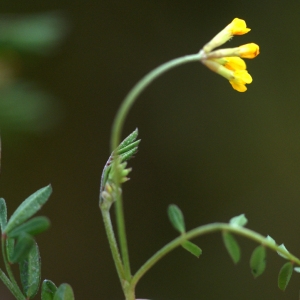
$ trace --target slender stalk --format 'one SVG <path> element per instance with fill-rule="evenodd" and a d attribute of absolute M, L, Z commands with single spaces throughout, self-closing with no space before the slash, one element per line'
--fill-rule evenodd
<path fill-rule="evenodd" d="M 113 152 L 118 146 L 120 142 L 122 129 L 127 115 L 131 107 L 137 98 L 146 87 L 158 77 L 167 71 L 179 65 L 195 61 L 200 61 L 201 57 L 201 53 L 184 56 L 170 61 L 160 66 L 153 70 L 140 80 L 127 95 L 121 105 L 114 120 L 112 129 L 111 142 L 111 152 Z M 122 260 L 124 264 L 125 278 L 130 282 L 131 278 L 130 265 L 126 235 L 123 206 L 122 198 L 117 185 L 116 206 L 116 219 L 120 245 Z M 114 172 L 116 175 L 117 177 L 117 172 Z M 117 180 L 114 181 L 117 183 Z"/>
<path fill-rule="evenodd" d="M 22 293 L 19 292 L 12 283 L 2 270 L 0 268 L 0 279 L 11 292 L 17 300 L 25 300 L 25 298 Z"/>
<path fill-rule="evenodd" d="M 18 300 L 25 300 L 25 298 L 20 289 L 17 283 L 13 274 L 9 263 L 7 258 L 6 243 L 6 235 L 3 234 L 1 239 L 2 249 L 2 253 L 6 269 L 9 276 L 9 280 L 7 277 L 2 271 L 3 275 L 1 273 L 1 279 L 9 289 L 16 298 Z"/>
<path fill-rule="evenodd" d="M 113 229 L 110 216 L 109 211 L 104 209 L 101 209 L 102 214 L 106 232 L 109 243 L 113 258 L 122 287 L 123 285 L 123 280 L 125 280 L 124 268 L 121 259 L 118 248 Z"/>
<path fill-rule="evenodd" d="M 272 243 L 265 237 L 249 229 L 243 227 L 237 226 L 233 226 L 226 223 L 213 223 L 198 227 L 175 239 L 166 245 L 157 252 L 141 266 L 139 270 L 135 274 L 132 279 L 131 283 L 133 290 L 137 283 L 146 272 L 156 263 L 167 254 L 174 249 L 179 246 L 185 241 L 205 234 L 212 233 L 218 231 L 226 231 L 246 237 L 263 245 L 286 256 L 288 260 L 300 265 L 300 260 L 292 254 L 287 253 L 283 250 L 277 245 Z"/>

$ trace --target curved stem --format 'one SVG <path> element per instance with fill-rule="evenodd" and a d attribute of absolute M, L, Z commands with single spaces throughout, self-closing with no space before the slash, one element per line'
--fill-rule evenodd
<path fill-rule="evenodd" d="M 184 56 L 170 61 L 160 66 L 153 70 L 141 79 L 126 96 L 119 109 L 113 123 L 111 139 L 111 152 L 113 152 L 118 146 L 120 142 L 122 129 L 127 115 L 131 107 L 137 98 L 146 87 L 155 79 L 161 75 L 165 72 L 179 65 L 195 61 L 200 61 L 202 54 L 200 53 Z M 119 240 L 121 253 L 124 266 L 125 275 L 127 280 L 131 281 L 131 276 L 128 249 L 127 243 L 124 216 L 122 200 L 122 197 L 119 191 L 118 186 L 117 180 L 115 181 L 117 187 L 116 204 L 116 217 L 117 227 L 119 235 Z M 116 175 L 117 177 L 117 172 L 114 172 Z"/>
<path fill-rule="evenodd" d="M 132 288 L 134 288 L 143 275 L 156 263 L 163 257 L 171 251 L 182 244 L 184 241 L 189 240 L 198 236 L 218 231 L 226 231 L 230 232 L 246 237 L 263 245 L 286 256 L 288 260 L 292 261 L 300 266 L 300 260 L 292 254 L 288 253 L 275 244 L 273 244 L 265 237 L 249 229 L 243 227 L 235 226 L 230 225 L 226 223 L 213 223 L 198 227 L 175 239 L 166 245 L 157 252 L 149 259 L 140 268 L 133 277 L 131 282 Z"/>

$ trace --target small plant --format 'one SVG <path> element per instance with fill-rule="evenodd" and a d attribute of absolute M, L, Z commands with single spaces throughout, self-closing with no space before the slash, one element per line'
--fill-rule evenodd
<path fill-rule="evenodd" d="M 234 48 L 216 49 L 234 36 L 244 34 L 250 31 L 243 20 L 236 18 L 219 33 L 197 53 L 172 60 L 156 68 L 138 82 L 124 100 L 114 120 L 111 139 L 111 155 L 106 163 L 102 174 L 99 199 L 99 205 L 113 258 L 124 295 L 127 300 L 136 300 L 135 289 L 137 284 L 144 274 L 162 258 L 174 249 L 180 246 L 198 258 L 202 255 L 202 249 L 190 240 L 201 235 L 220 231 L 225 247 L 234 263 L 239 263 L 241 250 L 234 235 L 241 235 L 258 243 L 250 258 L 250 269 L 255 278 L 261 275 L 266 267 L 266 252 L 267 248 L 276 252 L 286 261 L 279 272 L 278 279 L 278 285 L 281 290 L 285 290 L 294 271 L 300 272 L 300 260 L 289 252 L 284 245 L 277 245 L 274 239 L 269 236 L 266 237 L 245 227 L 247 220 L 244 214 L 234 217 L 227 223 L 215 223 L 203 225 L 191 230 L 187 230 L 185 225 L 184 216 L 179 207 L 173 204 L 169 205 L 167 212 L 171 223 L 180 235 L 160 249 L 141 266 L 136 273 L 132 274 L 130 264 L 126 235 L 122 196 L 122 184 L 126 182 L 131 169 L 127 167 L 127 161 L 136 154 L 140 142 L 137 129 L 121 142 L 120 140 L 123 125 L 126 117 L 131 107 L 141 93 L 152 81 L 165 72 L 177 66 L 190 62 L 201 62 L 210 69 L 226 78 L 234 89 L 244 93 L 247 89 L 246 84 L 252 83 L 252 77 L 247 71 L 243 58 L 255 58 L 259 53 L 259 46 L 253 43 Z M 40 273 L 41 268 L 39 250 L 34 237 L 48 228 L 51 222 L 45 217 L 37 217 L 31 218 L 47 201 L 52 191 L 51 185 L 37 191 L 25 200 L 7 221 L 7 213 L 5 200 L 0 198 L 0 216 L 2 252 L 7 274 L 0 270 L 0 278 L 18 300 L 32 299 L 38 292 L 41 278 Z M 41 286 L 41 300 L 70 300 L 74 299 L 72 288 L 67 284 L 62 284 L 57 288 L 54 283 L 46 279 Z M 18 286 L 11 269 L 11 264 L 19 264 L 22 289 Z M 110 215 L 110 209 L 114 203 L 118 236 L 117 240 Z"/>

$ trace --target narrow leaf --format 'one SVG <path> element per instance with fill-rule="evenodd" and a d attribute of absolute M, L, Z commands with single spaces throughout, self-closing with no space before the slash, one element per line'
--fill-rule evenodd
<path fill-rule="evenodd" d="M 29 298 L 33 298 L 37 293 L 39 288 L 41 277 L 41 267 L 39 250 L 36 242 L 31 248 L 31 249 L 28 255 L 24 260 L 20 262 L 19 267 L 20 265 L 20 276 L 23 289 L 25 295 Z"/>
<path fill-rule="evenodd" d="M 240 248 L 238 244 L 233 235 L 228 232 L 224 231 L 225 232 L 222 232 L 223 241 L 226 248 L 233 261 L 235 264 L 239 262 L 241 254 L 240 252 Z"/>
<path fill-rule="evenodd" d="M 286 251 L 286 254 L 291 254 L 289 252 L 284 245 L 285 244 L 281 244 L 278 248 L 282 249 L 285 253 Z M 288 256 L 284 254 L 280 253 L 282 252 L 277 251 L 278 255 L 286 259 L 288 259 Z"/>
<path fill-rule="evenodd" d="M 59 286 L 54 296 L 53 300 L 74 300 L 74 294 L 72 288 L 69 284 L 64 283 Z"/>
<path fill-rule="evenodd" d="M 5 200 L 2 198 L 0 198 L 0 220 L 1 232 L 3 232 L 3 230 L 5 227 L 7 223 L 7 209 Z"/>
<path fill-rule="evenodd" d="M 184 217 L 181 211 L 177 205 L 171 204 L 173 205 L 169 205 L 168 210 L 168 214 L 170 221 L 176 230 L 177 230 L 181 233 L 183 233 L 185 232 L 185 228 Z"/>
<path fill-rule="evenodd" d="M 52 192 L 52 187 L 49 185 L 39 190 L 34 193 L 21 203 L 21 204 L 13 214 L 9 220 L 6 227 L 5 228 L 5 232 L 8 233 L 13 229 L 28 219 L 38 211 L 45 203 L 49 198 Z"/>
<path fill-rule="evenodd" d="M 195 244 L 189 241 L 184 241 L 186 242 L 183 242 L 181 246 L 192 254 L 196 256 L 198 259 L 202 253 L 202 252 L 201 248 L 200 248 Z"/>
<path fill-rule="evenodd" d="M 29 234 L 34 236 L 48 229 L 50 225 L 50 222 L 48 218 L 42 216 L 40 217 L 36 217 L 16 227 L 10 232 L 6 235 L 9 237 L 15 238 L 19 236 L 22 232 L 25 232 Z"/>
<path fill-rule="evenodd" d="M 117 151 L 117 154 L 120 155 L 131 150 L 135 148 L 137 149 L 139 144 L 141 141 L 142 140 L 137 140 L 122 148 Z"/>
<path fill-rule="evenodd" d="M 246 225 L 248 221 L 244 214 L 243 214 L 236 216 L 230 219 L 229 223 L 231 224 L 229 225 L 236 226 L 242 226 L 242 227 Z"/>
<path fill-rule="evenodd" d="M 33 237 L 26 233 L 22 233 L 17 240 L 17 242 L 15 246 L 14 251 L 11 258 L 11 262 L 14 263 L 20 262 L 25 259 L 28 255 L 31 249 L 35 243 Z"/>
<path fill-rule="evenodd" d="M 138 135 L 138 130 L 137 127 L 134 131 L 121 142 L 117 149 L 120 150 L 127 146 L 135 141 Z"/>
<path fill-rule="evenodd" d="M 42 285 L 41 292 L 41 300 L 53 300 L 55 292 L 57 291 L 57 287 L 56 286 L 52 281 L 48 280 L 44 280 Z"/>
<path fill-rule="evenodd" d="M 255 278 L 259 276 L 264 272 L 266 265 L 266 251 L 264 246 L 260 245 L 261 246 L 256 247 L 253 252 L 250 259 L 250 266 L 252 273 L 254 277 Z"/>
<path fill-rule="evenodd" d="M 278 276 L 278 287 L 283 291 L 285 290 L 291 278 L 293 270 L 293 264 L 290 262 L 288 262 L 284 264 L 281 269 Z"/>

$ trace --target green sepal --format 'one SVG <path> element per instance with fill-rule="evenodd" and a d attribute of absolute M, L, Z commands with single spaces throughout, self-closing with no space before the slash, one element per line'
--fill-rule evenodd
<path fill-rule="evenodd" d="M 3 232 L 5 227 L 7 223 L 7 209 L 5 200 L 2 198 L 0 198 L 0 220 L 1 232 Z"/>
<path fill-rule="evenodd" d="M 280 270 L 278 277 L 278 287 L 283 291 L 285 290 L 291 278 L 293 271 L 293 264 L 290 262 L 288 262 L 284 264 Z"/>
<path fill-rule="evenodd" d="M 181 233 L 185 233 L 185 228 L 184 217 L 181 211 L 177 205 L 171 204 L 168 208 L 168 213 L 169 219 L 172 224 L 176 230 L 177 230 Z"/>
<path fill-rule="evenodd" d="M 34 246 L 35 242 L 34 238 L 30 235 L 26 233 L 21 233 L 18 238 L 11 258 L 11 262 L 14 263 L 20 262 L 26 258 L 31 250 L 32 247 Z"/>
<path fill-rule="evenodd" d="M 53 298 L 53 300 L 74 300 L 74 294 L 72 288 L 69 284 L 63 283 L 58 288 Z"/>
<path fill-rule="evenodd" d="M 255 278 L 256 278 L 261 275 L 264 271 L 266 266 L 266 250 L 264 246 L 260 245 L 255 248 L 251 256 L 250 261 L 250 265 L 251 271 L 254 277 Z"/>
<path fill-rule="evenodd" d="M 24 293 L 27 297 L 29 299 L 33 298 L 37 293 L 39 288 L 41 277 L 41 264 L 39 251 L 37 243 L 34 243 L 29 252 L 27 257 L 19 263 L 20 271 L 20 277 Z"/>
<path fill-rule="evenodd" d="M 230 256 L 235 264 L 239 262 L 241 255 L 240 247 L 239 246 L 236 240 L 232 234 L 226 231 L 223 231 L 222 234 L 224 244 Z"/>
<path fill-rule="evenodd" d="M 9 262 L 12 263 L 12 258 L 14 251 L 15 243 L 15 239 L 11 238 L 7 238 L 6 241 L 6 249 L 7 257 Z"/>
<path fill-rule="evenodd" d="M 196 256 L 198 259 L 202 253 L 201 247 L 200 249 L 196 244 L 195 244 L 189 241 L 186 241 L 182 243 L 181 246 L 192 254 Z"/>
<path fill-rule="evenodd" d="M 244 214 L 243 214 L 236 216 L 230 219 L 229 224 L 235 226 L 240 226 L 242 227 L 246 225 L 248 221 Z"/>
<path fill-rule="evenodd" d="M 15 238 L 17 237 L 23 232 L 27 233 L 33 236 L 38 234 L 48 229 L 50 225 L 50 222 L 48 218 L 41 216 L 40 217 L 36 217 L 24 223 L 19 226 L 15 227 L 12 231 L 7 234 L 8 237 Z"/>
<path fill-rule="evenodd" d="M 49 185 L 45 187 L 40 189 L 34 193 L 21 203 L 21 204 L 13 214 L 10 218 L 4 230 L 6 234 L 7 234 L 15 228 L 24 222 L 37 212 L 45 203 L 49 198 L 52 192 L 52 188 L 51 185 Z"/>
<path fill-rule="evenodd" d="M 56 285 L 50 280 L 46 280 L 48 279 L 44 280 L 41 289 L 41 300 L 53 300 L 54 296 L 55 292 L 56 294 L 57 289 Z"/>

